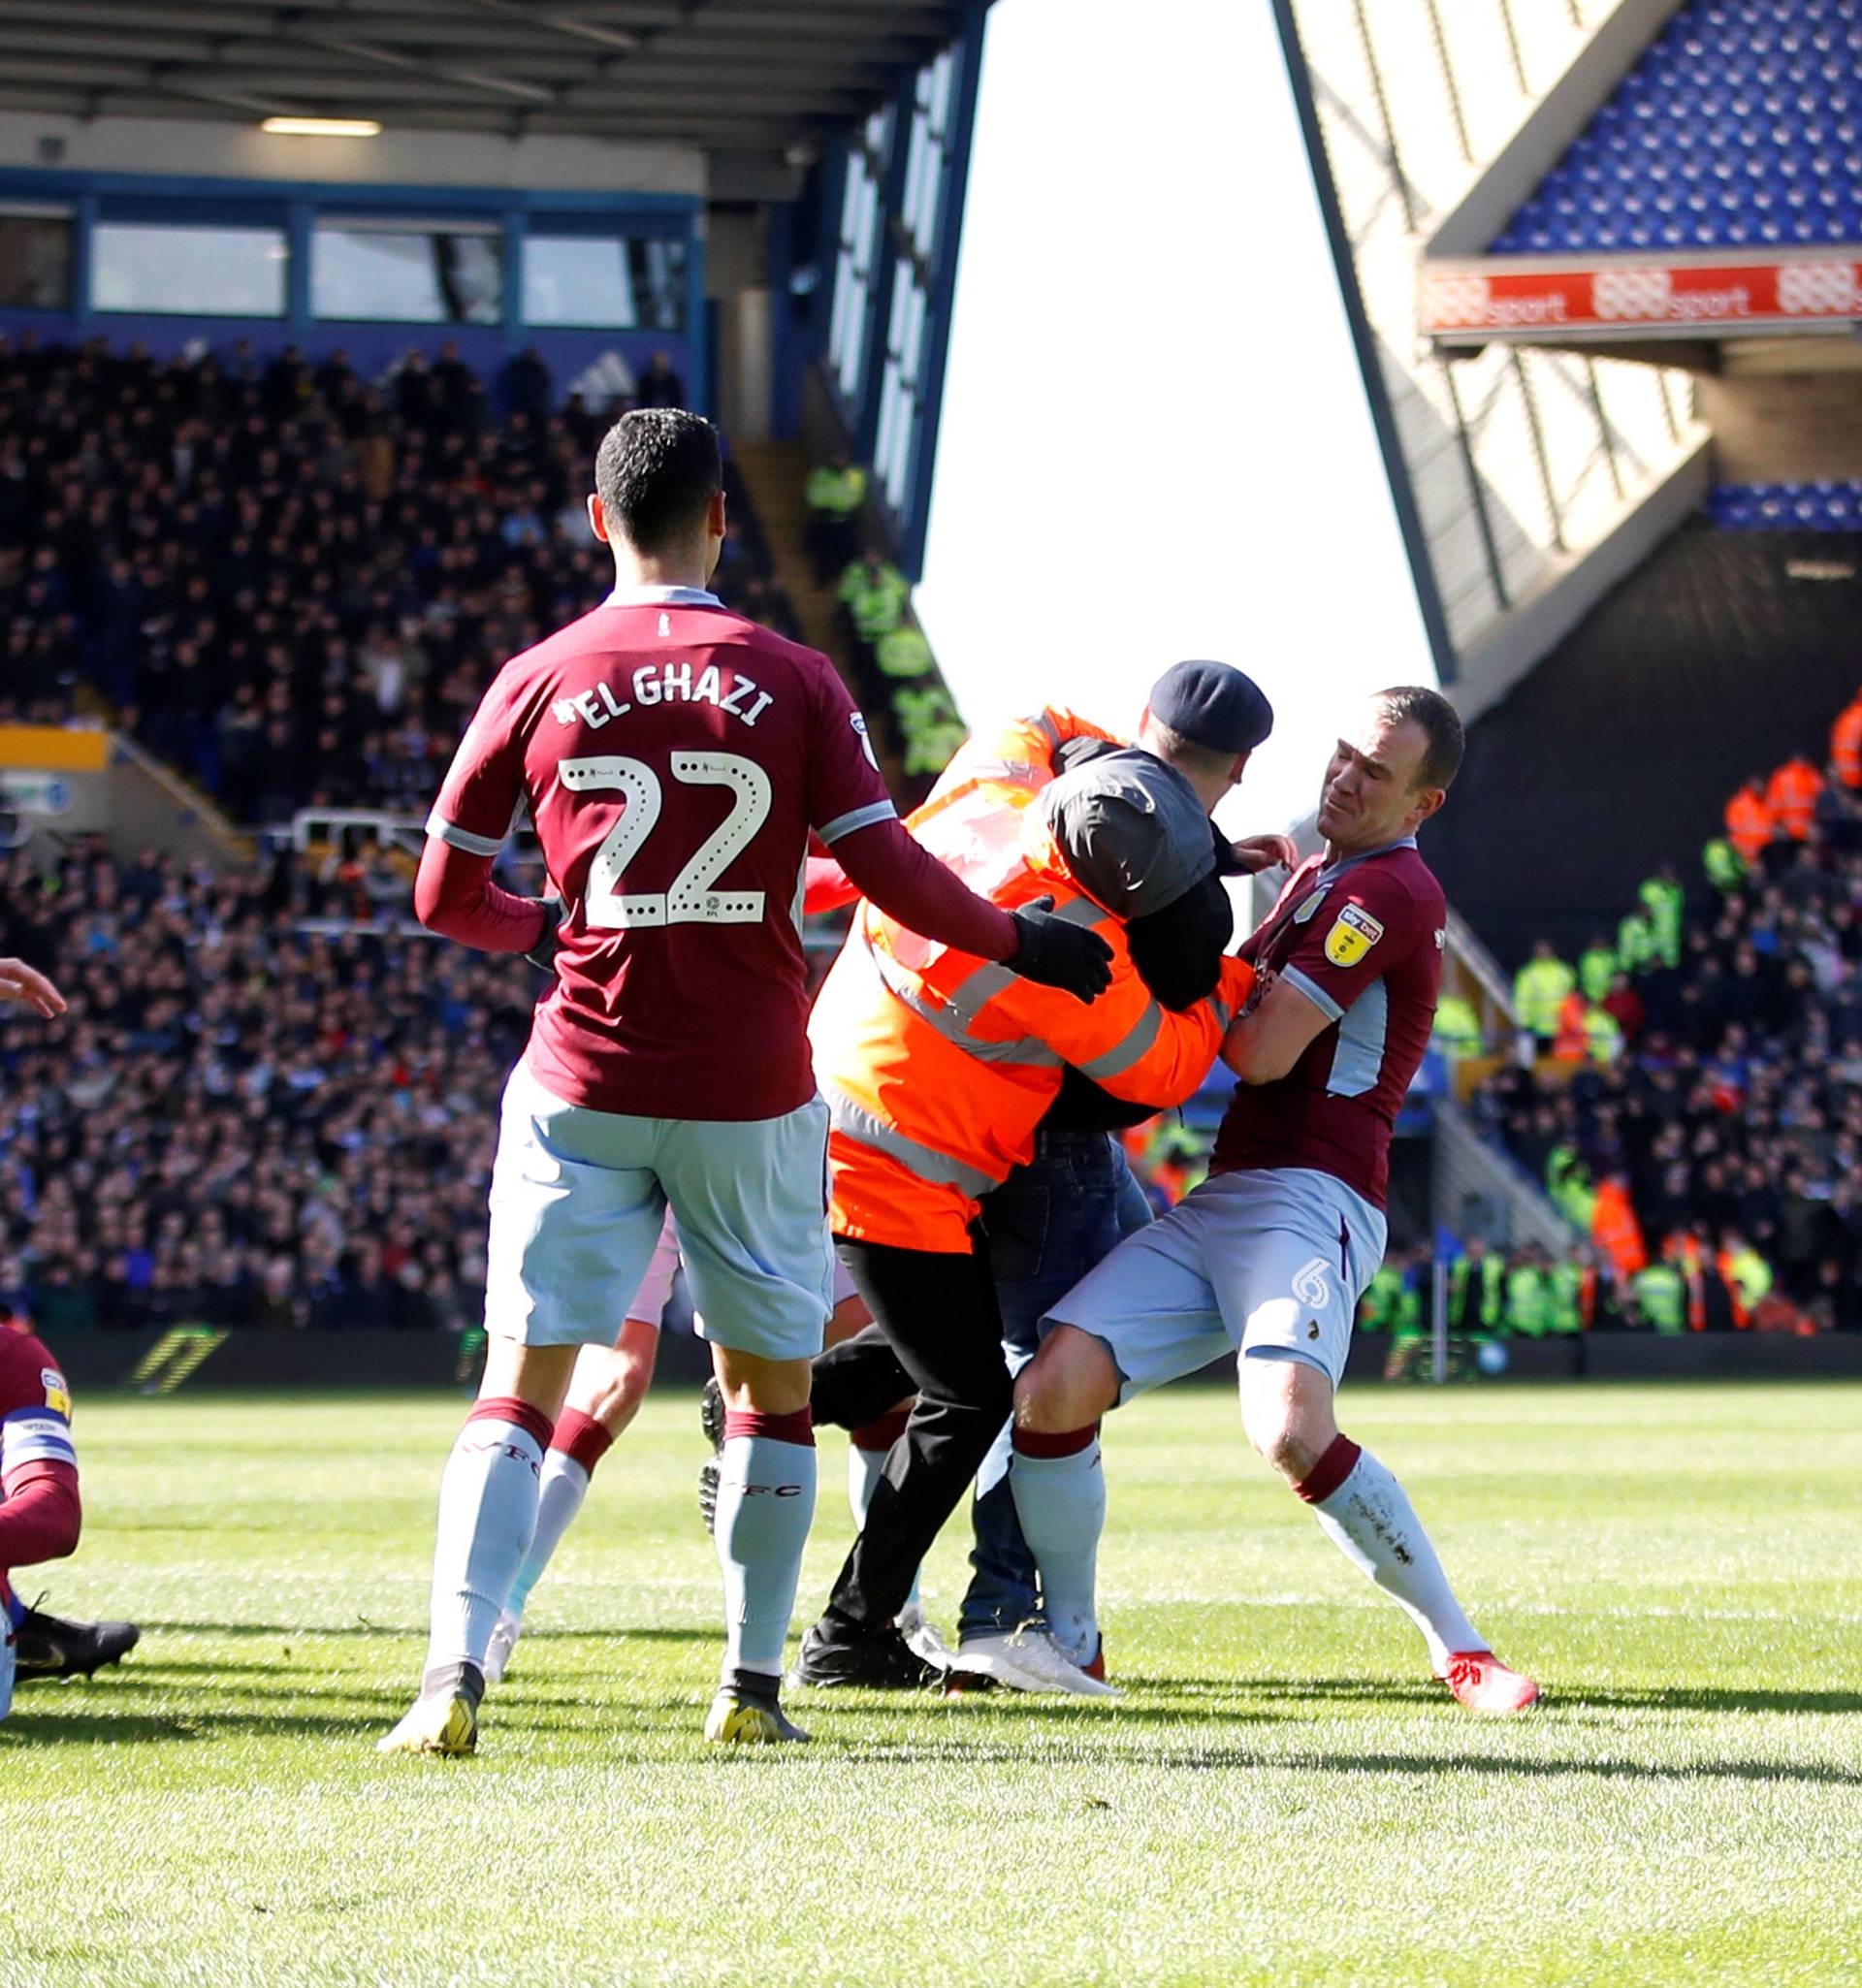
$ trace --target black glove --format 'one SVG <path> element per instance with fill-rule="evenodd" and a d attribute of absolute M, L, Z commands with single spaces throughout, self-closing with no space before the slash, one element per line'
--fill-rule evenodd
<path fill-rule="evenodd" d="M 1112 951 L 1097 934 L 1052 915 L 1053 897 L 1045 896 L 1011 914 L 1018 931 L 1018 951 L 1006 963 L 1013 973 L 1036 983 L 1064 990 L 1083 1002 L 1089 1002 L 1109 986 Z"/>
<path fill-rule="evenodd" d="M 560 946 L 560 920 L 562 907 L 559 900 L 552 898 L 537 900 L 545 914 L 543 932 L 534 947 L 522 956 L 544 975 L 554 977 L 556 955 Z"/>

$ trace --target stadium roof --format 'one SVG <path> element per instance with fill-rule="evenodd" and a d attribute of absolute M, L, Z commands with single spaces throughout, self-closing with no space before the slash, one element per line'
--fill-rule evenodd
<path fill-rule="evenodd" d="M 919 66 L 959 32 L 963 0 L 7 0 L 0 12 L 0 112 L 253 121 L 271 115 L 368 117 L 401 128 L 683 142 L 736 151 L 810 144 L 830 128 L 871 112 L 905 68 Z"/>

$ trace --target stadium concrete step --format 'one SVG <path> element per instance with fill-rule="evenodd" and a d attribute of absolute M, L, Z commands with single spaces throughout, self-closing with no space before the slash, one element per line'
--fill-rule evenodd
<path fill-rule="evenodd" d="M 818 587 L 806 542 L 807 509 L 803 492 L 810 465 L 806 446 L 792 442 L 738 443 L 732 454 L 764 532 L 777 576 L 793 606 L 805 642 L 841 661 L 836 599 L 832 589 Z"/>

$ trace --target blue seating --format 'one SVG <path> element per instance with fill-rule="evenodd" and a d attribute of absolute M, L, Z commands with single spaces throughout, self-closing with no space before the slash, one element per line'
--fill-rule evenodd
<path fill-rule="evenodd" d="M 1492 245 L 1495 256 L 1862 242 L 1862 16 L 1854 0 L 1688 0 Z"/>
<path fill-rule="evenodd" d="M 1721 484 L 1711 489 L 1706 507 L 1707 518 L 1722 529 L 1741 531 L 1782 530 L 1852 533 L 1862 532 L 1862 481 L 1819 481 L 1766 484 Z"/>

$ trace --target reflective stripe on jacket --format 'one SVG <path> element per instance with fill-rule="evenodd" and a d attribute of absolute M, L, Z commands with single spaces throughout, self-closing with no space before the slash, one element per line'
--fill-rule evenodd
<path fill-rule="evenodd" d="M 1250 966 L 1225 959 L 1215 993 L 1179 1013 L 1159 1005 L 1132 965 L 1122 924 L 1079 888 L 1034 801 L 1053 778 L 1052 753 L 1068 737 L 1110 736 L 1059 709 L 1039 718 L 965 747 L 909 823 L 927 848 L 979 893 L 1011 911 L 1050 895 L 1056 915 L 1096 930 L 1113 950 L 1111 985 L 1091 1005 L 1015 977 L 1009 968 L 925 940 L 865 903 L 818 1000 L 811 1024 L 817 1077 L 833 1122 L 829 1144 L 834 1229 L 851 1238 L 944 1253 L 967 1253 L 979 1198 L 1033 1155 L 1036 1131 L 1071 1064 L 1119 1098 L 1166 1106 L 1189 1097 L 1204 1078 L 1254 978 Z"/>

